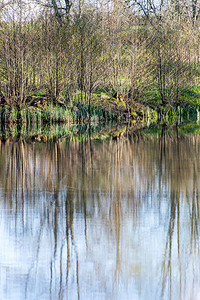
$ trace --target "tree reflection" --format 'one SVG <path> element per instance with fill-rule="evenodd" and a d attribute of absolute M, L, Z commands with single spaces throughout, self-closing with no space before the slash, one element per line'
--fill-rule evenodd
<path fill-rule="evenodd" d="M 89 289 L 91 295 L 102 295 L 117 298 L 117 290 L 121 284 L 131 286 L 133 277 L 135 288 L 142 293 L 146 292 L 139 288 L 147 276 L 160 290 L 161 295 L 166 298 L 180 298 L 184 295 L 191 296 L 197 285 L 199 272 L 196 266 L 199 256 L 199 223 L 200 217 L 199 198 L 200 140 L 199 136 L 183 136 L 178 132 L 178 127 L 170 128 L 164 125 L 160 135 L 145 135 L 141 132 L 128 133 L 128 138 L 115 141 L 94 142 L 90 140 L 79 142 L 62 142 L 41 144 L 37 143 L 29 144 L 23 141 L 13 142 L 8 140 L 0 145 L 0 171 L 1 209 L 9 234 L 14 230 L 15 240 L 20 235 L 24 249 L 31 243 L 30 263 L 24 260 L 28 267 L 26 274 L 26 291 L 27 299 L 31 290 L 30 286 L 34 284 L 39 294 L 42 285 L 46 287 L 44 294 L 50 299 L 85 299 Z M 159 247 L 155 263 L 150 249 L 154 249 L 151 238 L 158 240 Z M 162 228 L 163 235 L 153 236 L 147 234 L 148 227 L 154 231 Z M 152 214 L 159 219 L 157 225 L 153 228 Z M 153 268 L 152 274 L 146 270 Z M 148 241 L 149 249 L 145 246 Z M 144 236 L 148 237 L 146 242 Z"/>

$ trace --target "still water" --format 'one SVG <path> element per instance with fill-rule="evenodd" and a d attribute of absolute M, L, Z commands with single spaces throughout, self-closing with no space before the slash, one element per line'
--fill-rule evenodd
<path fill-rule="evenodd" d="M 7 141 L 0 144 L 0 299 L 6 300 L 59 299 L 164 299 L 200 299 L 200 175 L 200 135 L 145 135 L 141 134 L 118 140 L 70 142 L 65 140 L 54 143 L 32 143 Z"/>

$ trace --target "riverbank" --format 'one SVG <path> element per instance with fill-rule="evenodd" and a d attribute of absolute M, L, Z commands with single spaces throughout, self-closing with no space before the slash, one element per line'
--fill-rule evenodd
<path fill-rule="evenodd" d="M 129 105 L 120 97 L 110 97 L 107 95 L 102 93 L 93 95 L 89 101 L 87 98 L 80 100 L 79 98 L 71 100 L 67 99 L 53 99 L 45 94 L 35 93 L 37 94 L 28 96 L 24 104 L 20 107 L 13 104 L 13 101 L 6 101 L 6 99 L 3 95 L 0 100 L 0 120 L 1 124 L 32 124 L 36 123 L 38 125 L 62 123 L 69 124 L 77 124 L 92 123 L 116 121 L 116 122 L 141 121 L 148 117 L 152 119 L 157 118 L 157 114 L 155 110 L 151 109 L 140 103 L 135 102 L 133 105 Z"/>
<path fill-rule="evenodd" d="M 90 98 L 84 97 L 80 97 L 80 91 L 71 99 L 61 97 L 57 99 L 51 97 L 43 91 L 32 92 L 26 99 L 23 105 L 19 106 L 14 104 L 14 101 L 10 101 L 3 94 L 0 98 L 0 123 L 3 128 L 6 125 L 12 126 L 16 124 L 19 126 L 25 125 L 27 127 L 41 127 L 45 125 L 58 124 L 62 123 L 67 125 L 82 124 L 93 124 L 115 122 L 119 124 L 124 123 L 154 123 L 163 120 L 170 121 L 193 118 L 199 119 L 200 101 L 200 87 L 196 86 L 190 88 L 181 90 L 179 101 L 171 101 L 164 106 L 158 90 L 154 89 L 153 90 L 144 92 L 143 96 L 140 100 L 132 102 L 126 100 L 119 94 L 111 96 L 107 93 L 101 91 L 92 94 Z"/>

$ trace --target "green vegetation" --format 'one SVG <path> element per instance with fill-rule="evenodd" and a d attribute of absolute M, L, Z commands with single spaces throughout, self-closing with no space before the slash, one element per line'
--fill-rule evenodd
<path fill-rule="evenodd" d="M 191 114 L 199 116 L 200 82 L 200 61 L 199 6 L 198 1 L 188 1 L 187 5 L 181 1 L 121 1 L 111 1 L 109 5 L 102 0 L 97 4 L 65 1 L 65 7 L 60 7 L 60 1 L 50 1 L 45 2 L 37 1 L 38 9 L 34 16 L 30 8 L 20 1 L 11 3 L 4 3 L 0 8 L 0 117 L 2 126 L 16 123 L 21 126 L 36 123 L 41 124 L 66 123 L 64 124 L 93 123 L 114 121 L 123 122 L 150 122 L 148 120 L 182 118 Z"/>

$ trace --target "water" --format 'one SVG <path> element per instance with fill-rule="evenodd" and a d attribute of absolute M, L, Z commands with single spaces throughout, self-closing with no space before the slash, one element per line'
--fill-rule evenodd
<path fill-rule="evenodd" d="M 65 141 L 45 144 L 8 141 L 0 144 L 0 299 L 6 300 L 41 299 L 173 299 L 200 299 L 200 205 L 199 201 L 200 145 L 200 135 L 147 135 L 139 134 L 116 141 L 93 141 L 71 142 Z"/>

